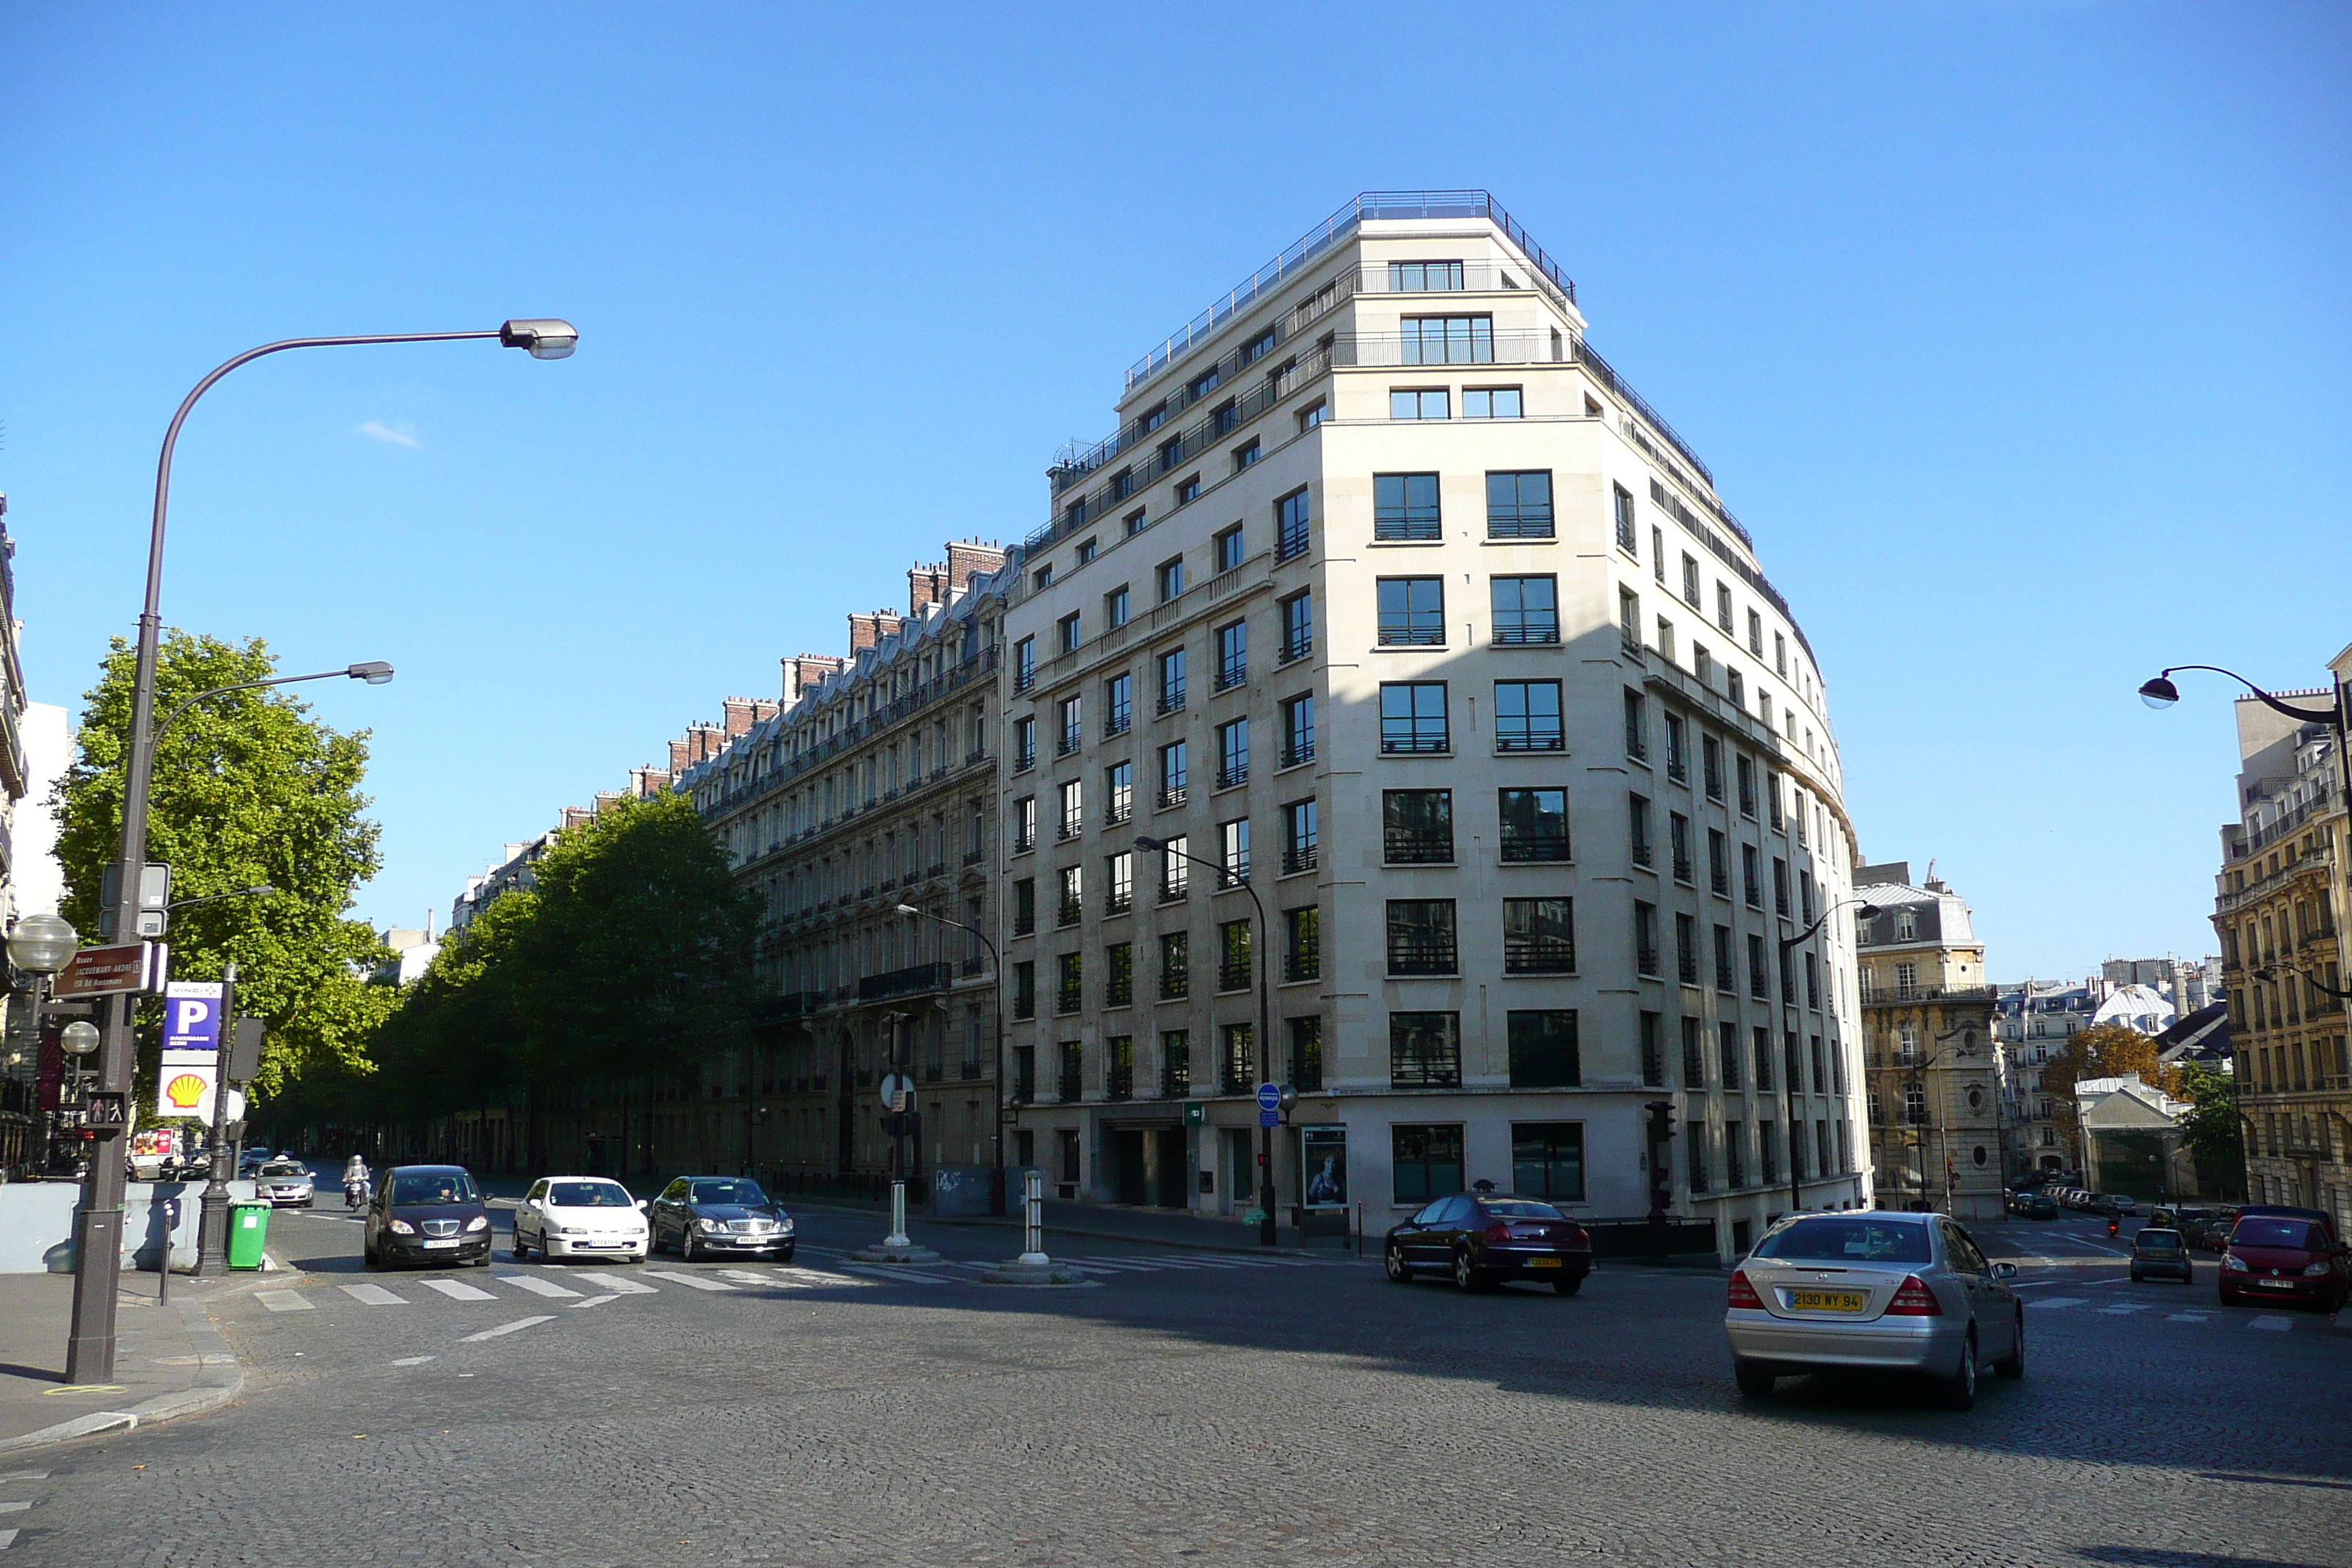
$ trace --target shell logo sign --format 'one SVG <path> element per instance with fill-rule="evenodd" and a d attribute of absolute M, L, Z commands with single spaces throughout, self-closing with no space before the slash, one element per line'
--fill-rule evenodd
<path fill-rule="evenodd" d="M 170 1079 L 165 1086 L 165 1099 L 173 1109 L 184 1113 L 193 1110 L 204 1099 L 209 1086 L 205 1079 L 196 1074 L 183 1072 Z"/>

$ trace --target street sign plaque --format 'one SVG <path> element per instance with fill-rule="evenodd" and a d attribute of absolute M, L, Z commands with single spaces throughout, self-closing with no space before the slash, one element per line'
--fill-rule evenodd
<path fill-rule="evenodd" d="M 1199 1128 L 1203 1126 L 1205 1121 L 1205 1102 L 1196 1101 L 1186 1101 L 1184 1107 L 1184 1123 L 1187 1128 Z"/>
<path fill-rule="evenodd" d="M 1259 1114 L 1259 1126 L 1264 1129 L 1272 1129 L 1277 1127 L 1280 1121 L 1280 1113 L 1278 1110 L 1260 1110 Z"/>
<path fill-rule="evenodd" d="M 892 1073 L 885 1078 L 880 1088 L 885 1109 L 896 1114 L 911 1110 L 914 1098 L 914 1083 L 910 1077 Z"/>
<path fill-rule="evenodd" d="M 57 976 L 52 987 L 52 995 L 62 998 L 154 991 L 162 986 L 169 952 L 163 943 L 144 942 L 82 948 Z"/>
<path fill-rule="evenodd" d="M 1281 1092 L 1279 1087 L 1270 1082 L 1258 1084 L 1255 1092 L 1255 1100 L 1261 1113 L 1278 1113 L 1281 1107 Z M 1267 1122 L 1263 1124 L 1271 1126 L 1275 1123 Z"/>

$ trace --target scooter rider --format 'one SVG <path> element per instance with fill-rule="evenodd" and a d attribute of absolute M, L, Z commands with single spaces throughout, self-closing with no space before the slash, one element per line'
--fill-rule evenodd
<path fill-rule="evenodd" d="M 343 1186 L 348 1208 L 358 1208 L 365 1203 L 372 1178 L 368 1166 L 361 1155 L 353 1153 L 347 1162 L 343 1175 Z"/>

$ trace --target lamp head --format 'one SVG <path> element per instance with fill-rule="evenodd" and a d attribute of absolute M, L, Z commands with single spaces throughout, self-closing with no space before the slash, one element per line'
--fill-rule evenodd
<path fill-rule="evenodd" d="M 921 916 L 926 912 L 915 907 L 902 902 L 895 906 L 898 914 L 908 916 Z"/>
<path fill-rule="evenodd" d="M 367 661 L 350 665 L 345 672 L 352 679 L 363 680 L 370 685 L 388 684 L 394 678 L 395 672 L 390 664 L 381 661 Z"/>
<path fill-rule="evenodd" d="M 97 1026 L 86 1020 L 78 1019 L 66 1025 L 60 1032 L 60 1046 L 65 1052 L 79 1057 L 86 1056 L 97 1050 L 100 1043 L 100 1033 Z"/>
<path fill-rule="evenodd" d="M 1139 836 L 1134 841 L 1135 847 L 1142 849 L 1155 851 L 1164 851 L 1167 847 L 1164 840 L 1147 836 Z"/>
<path fill-rule="evenodd" d="M 1855 912 L 1859 918 L 1874 918 L 1883 912 L 1878 906 L 1865 902 L 1858 906 Z"/>
<path fill-rule="evenodd" d="M 274 886 L 264 883 L 248 888 L 246 891 L 247 896 L 263 897 L 274 895 L 277 891 Z"/>
<path fill-rule="evenodd" d="M 576 350 L 578 331 L 570 322 L 556 319 L 510 320 L 502 324 L 499 338 L 502 345 L 526 349 L 535 359 L 558 360 L 568 357 Z"/>
<path fill-rule="evenodd" d="M 2176 684 L 2166 676 L 2160 675 L 2143 684 L 2137 690 L 2142 700 L 2150 709 L 2161 710 L 2175 704 L 2180 698 Z"/>
<path fill-rule="evenodd" d="M 51 913 L 38 913 L 21 917 L 6 940 L 7 954 L 16 967 L 33 973 L 54 974 L 68 963 L 80 946 L 77 931 L 60 917 Z"/>

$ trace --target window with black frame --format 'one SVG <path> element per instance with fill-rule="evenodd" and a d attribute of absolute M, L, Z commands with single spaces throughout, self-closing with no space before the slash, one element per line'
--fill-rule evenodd
<path fill-rule="evenodd" d="M 1436 473 L 1396 473 L 1374 475 L 1375 540 L 1381 542 L 1436 541 L 1442 537 L 1439 477 Z"/>
<path fill-rule="evenodd" d="M 1490 472 L 1486 475 L 1488 539 L 1549 539 L 1555 536 L 1551 477 L 1549 470 L 1532 471 Z"/>
<path fill-rule="evenodd" d="M 1319 1091 L 1323 1087 L 1322 1066 L 1322 1019 L 1318 1016 L 1294 1017 L 1287 1020 L 1289 1034 L 1289 1081 L 1292 1088 L 1302 1093 Z"/>
<path fill-rule="evenodd" d="M 1461 1079 L 1459 1015 L 1454 1012 L 1391 1012 L 1391 1076 L 1392 1087 L 1407 1088 L 1459 1086 Z"/>
<path fill-rule="evenodd" d="M 1550 645 L 1559 641 L 1556 578 L 1550 575 L 1497 576 L 1490 578 L 1490 604 L 1494 643 L 1502 646 Z"/>
<path fill-rule="evenodd" d="M 1497 751 L 1507 752 L 1559 752 L 1564 750 L 1564 726 L 1561 681 L 1554 680 L 1498 680 L 1494 683 L 1495 717 Z"/>
<path fill-rule="evenodd" d="M 1392 1201 L 1401 1205 L 1415 1205 L 1464 1190 L 1464 1130 L 1460 1124 L 1420 1125 L 1392 1125 L 1391 1131 Z"/>
<path fill-rule="evenodd" d="M 1507 863 L 1560 862 L 1570 858 L 1565 788 L 1505 788 L 1498 791 L 1500 859 Z"/>
<path fill-rule="evenodd" d="M 1397 976 L 1434 976 L 1457 974 L 1459 967 L 1454 900 L 1448 899 L 1387 900 L 1386 904 L 1386 943 L 1388 973 Z"/>
<path fill-rule="evenodd" d="M 1383 862 L 1390 864 L 1451 864 L 1455 857 L 1450 789 L 1383 790 L 1382 805 Z"/>
<path fill-rule="evenodd" d="M 1507 1014 L 1510 1083 L 1513 1088 L 1534 1089 L 1571 1088 L 1581 1086 L 1577 1014 L 1574 1009 L 1514 1010 Z"/>
<path fill-rule="evenodd" d="M 1570 974 L 1577 969 L 1571 899 L 1561 896 L 1505 899 L 1504 903 L 1504 972 L 1507 974 Z"/>
<path fill-rule="evenodd" d="M 1585 1171 L 1581 1122 L 1532 1122 L 1512 1124 L 1513 1190 L 1519 1195 L 1542 1198 L 1557 1203 L 1580 1203 L 1585 1200 Z"/>
<path fill-rule="evenodd" d="M 1383 682 L 1380 689 L 1381 750 L 1383 753 L 1430 754 L 1450 750 L 1445 683 L 1440 682 Z"/>
<path fill-rule="evenodd" d="M 1376 583 L 1377 637 L 1380 646 L 1444 646 L 1445 639 L 1444 621 L 1444 608 L 1443 580 L 1437 576 L 1380 578 Z"/>
<path fill-rule="evenodd" d="M 1291 983 L 1318 979 L 1320 973 L 1319 907 L 1311 906 L 1284 910 L 1285 932 L 1285 982 Z"/>

